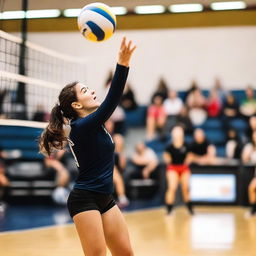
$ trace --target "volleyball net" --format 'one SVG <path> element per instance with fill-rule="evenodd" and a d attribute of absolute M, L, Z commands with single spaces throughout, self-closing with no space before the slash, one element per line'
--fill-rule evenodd
<path fill-rule="evenodd" d="M 33 120 L 36 114 L 44 112 L 48 113 L 57 100 L 57 96 L 61 88 L 66 84 L 78 80 L 84 82 L 86 77 L 86 63 L 83 59 L 77 58 L 63 54 L 57 52 L 27 41 L 23 44 L 21 38 L 12 35 L 0 30 L 0 117 L 11 119 L 26 119 Z M 22 53 L 23 58 L 20 57 Z"/>

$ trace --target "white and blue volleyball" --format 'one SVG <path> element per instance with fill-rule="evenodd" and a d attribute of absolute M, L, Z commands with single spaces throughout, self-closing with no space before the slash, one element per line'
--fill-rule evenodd
<path fill-rule="evenodd" d="M 96 42 L 101 42 L 106 40 L 110 38 L 113 34 L 116 28 L 116 17 L 114 13 L 112 12 L 110 7 L 105 4 L 96 2 L 98 3 L 92 3 L 87 5 L 83 7 L 81 12 L 78 17 L 78 26 L 80 31 L 85 38 L 91 41 Z"/>

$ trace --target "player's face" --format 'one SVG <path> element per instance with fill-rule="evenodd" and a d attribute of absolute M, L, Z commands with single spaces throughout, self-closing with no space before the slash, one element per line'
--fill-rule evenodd
<path fill-rule="evenodd" d="M 96 109 L 100 106 L 100 103 L 96 96 L 95 91 L 82 84 L 78 83 L 76 86 L 76 90 L 77 98 L 78 101 L 82 106 L 85 110 L 89 110 Z"/>

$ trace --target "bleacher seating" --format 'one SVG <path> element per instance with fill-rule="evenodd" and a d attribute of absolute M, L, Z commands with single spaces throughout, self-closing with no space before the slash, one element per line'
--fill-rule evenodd
<path fill-rule="evenodd" d="M 0 127 L 0 144 L 7 153 L 6 166 L 6 173 L 10 181 L 10 186 L 8 192 L 9 196 L 15 197 L 26 196 L 50 196 L 56 185 L 55 176 L 55 172 L 53 172 L 44 166 L 43 159 L 43 155 L 39 153 L 39 149 L 37 140 L 43 129 L 42 124 L 38 123 L 38 127 L 29 126 L 33 123 L 26 121 L 17 121 L 15 124 L 14 120 L 1 120 Z"/>

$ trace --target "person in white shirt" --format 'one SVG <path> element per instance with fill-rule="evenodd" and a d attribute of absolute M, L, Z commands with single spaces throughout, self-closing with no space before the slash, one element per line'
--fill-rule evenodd
<path fill-rule="evenodd" d="M 168 94 L 168 98 L 164 100 L 164 107 L 165 111 L 168 116 L 175 116 L 179 115 L 183 106 L 183 103 L 181 99 L 177 96 L 177 92 L 173 90 L 171 90 Z"/>
<path fill-rule="evenodd" d="M 137 178 L 148 179 L 154 177 L 154 170 L 155 172 L 157 165 L 158 167 L 158 159 L 155 152 L 150 148 L 146 146 L 143 142 L 138 142 L 135 148 L 135 152 L 133 154 L 131 158 L 131 168 L 127 169 L 125 172 L 125 179 L 132 178 Z"/>

